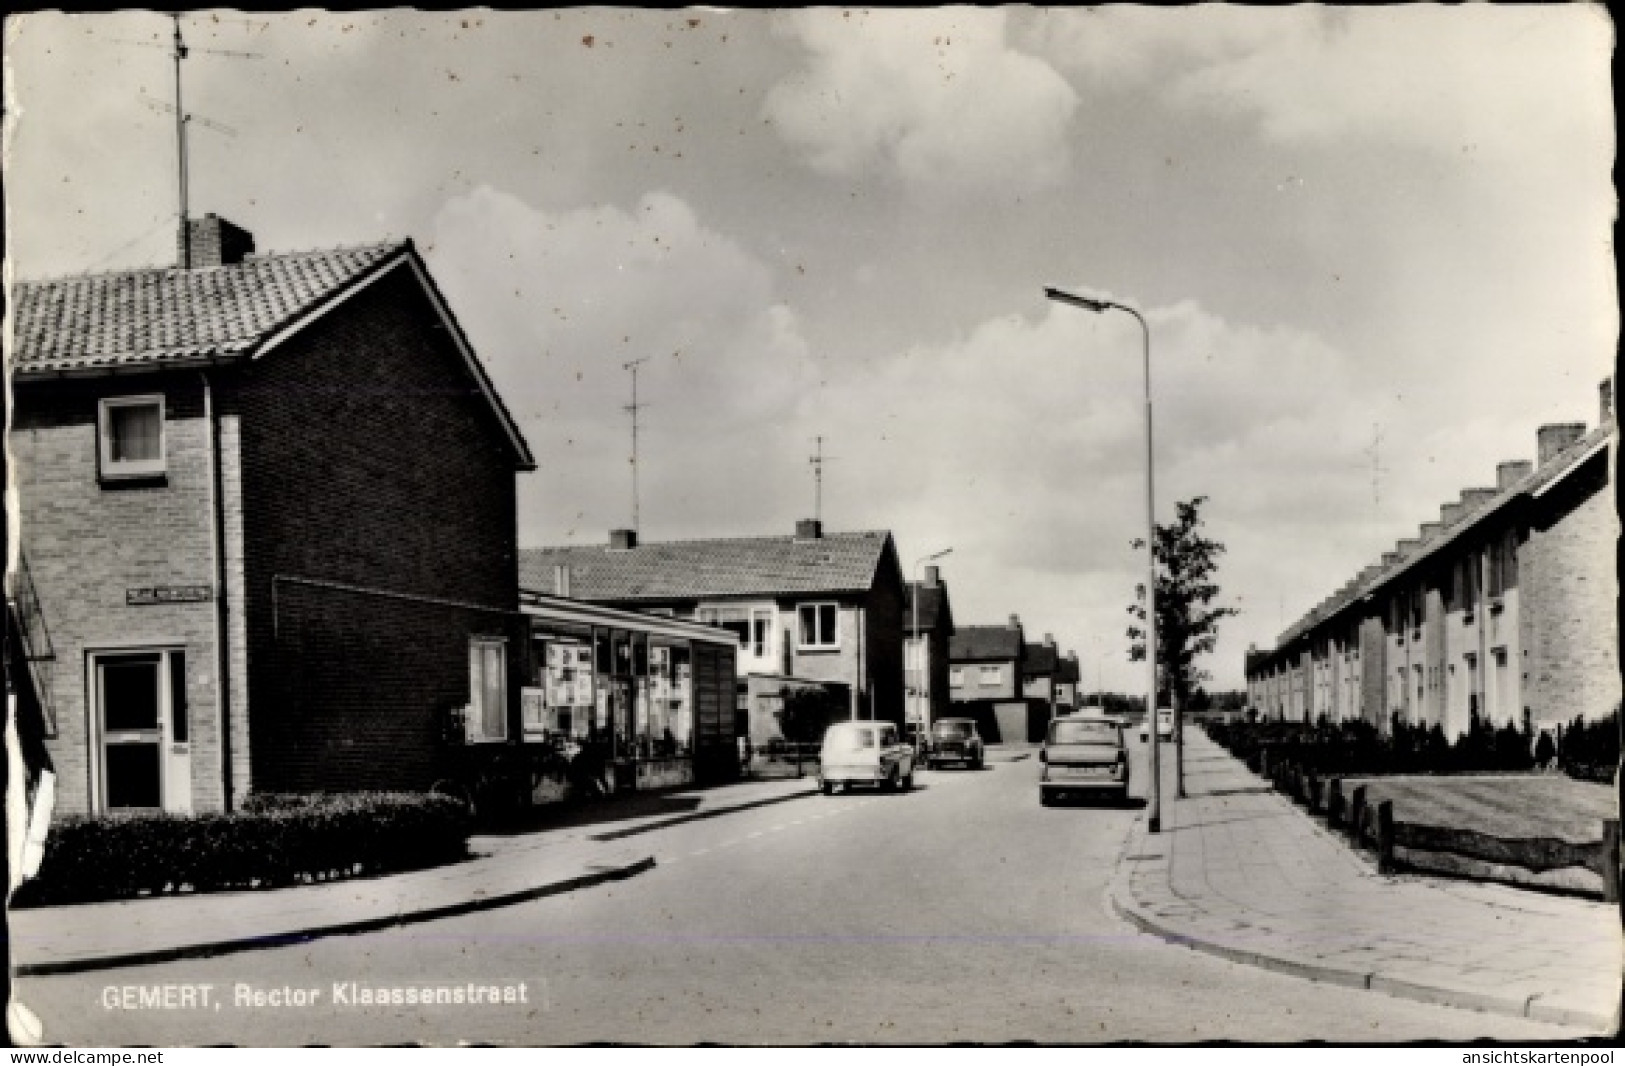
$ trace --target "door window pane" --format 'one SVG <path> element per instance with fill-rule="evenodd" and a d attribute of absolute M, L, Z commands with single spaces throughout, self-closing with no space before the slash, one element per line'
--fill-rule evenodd
<path fill-rule="evenodd" d="M 107 794 L 106 803 L 107 808 L 157 808 L 161 806 L 160 774 L 159 767 L 161 748 L 157 743 L 108 744 L 105 749 Z"/>
<path fill-rule="evenodd" d="M 159 727 L 158 656 L 108 658 L 102 660 L 102 694 L 104 727 L 107 732 L 140 731 L 156 731 Z"/>
<path fill-rule="evenodd" d="M 186 682 L 185 652 L 176 651 L 169 654 L 171 705 L 171 739 L 177 743 L 189 743 L 189 723 Z"/>

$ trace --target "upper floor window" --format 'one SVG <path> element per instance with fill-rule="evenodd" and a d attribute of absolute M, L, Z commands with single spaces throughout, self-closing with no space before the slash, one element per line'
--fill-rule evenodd
<path fill-rule="evenodd" d="M 760 659 L 769 656 L 772 650 L 772 631 L 775 611 L 770 607 L 728 606 L 699 607 L 696 616 L 701 621 L 716 625 L 733 633 L 739 639 L 742 655 Z"/>
<path fill-rule="evenodd" d="M 161 475 L 165 469 L 164 424 L 164 399 L 162 395 L 142 395 L 102 399 L 99 405 L 98 424 L 99 467 L 102 478 L 129 478 Z"/>
<path fill-rule="evenodd" d="M 951 685 L 963 685 L 965 680 L 963 667 L 954 666 L 949 669 L 949 680 Z"/>
<path fill-rule="evenodd" d="M 804 649 L 835 649 L 839 647 L 838 606 L 833 603 L 809 603 L 798 605 L 799 646 Z"/>
<path fill-rule="evenodd" d="M 1002 683 L 1003 678 L 1002 667 L 995 665 L 984 665 L 979 668 L 979 682 L 983 685 L 996 685 Z"/>

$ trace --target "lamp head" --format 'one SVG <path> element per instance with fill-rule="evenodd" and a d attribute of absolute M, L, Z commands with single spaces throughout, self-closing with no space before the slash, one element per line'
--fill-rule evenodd
<path fill-rule="evenodd" d="M 1075 295 L 1052 287 L 1046 287 L 1044 291 L 1047 298 L 1059 302 L 1082 308 L 1097 313 L 1103 313 L 1112 305 L 1108 302 Z"/>

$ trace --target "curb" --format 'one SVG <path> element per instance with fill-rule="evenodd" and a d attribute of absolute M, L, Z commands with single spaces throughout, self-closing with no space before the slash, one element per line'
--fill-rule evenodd
<path fill-rule="evenodd" d="M 12 965 L 13 976 L 50 976 L 222 955 L 246 951 L 275 948 L 332 936 L 357 934 L 391 927 L 446 918 L 520 903 L 630 877 L 656 867 L 654 856 L 646 856 L 624 865 L 587 864 L 588 873 L 506 893 L 364 919 L 303 928 L 293 931 L 106 955 Z"/>
<path fill-rule="evenodd" d="M 1542 1003 L 1540 994 L 1523 997 L 1505 996 L 1426 984 L 1365 971 L 1345 969 L 1321 963 L 1233 947 L 1184 932 L 1143 912 L 1127 886 L 1129 870 L 1124 862 L 1144 824 L 1144 814 L 1135 823 L 1108 891 L 1112 911 L 1138 929 L 1174 944 L 1233 962 L 1320 983 L 1371 991 L 1424 1003 L 1471 1010 L 1572 1027 L 1583 1027 L 1610 1034 L 1615 1030 L 1616 1017 Z"/>

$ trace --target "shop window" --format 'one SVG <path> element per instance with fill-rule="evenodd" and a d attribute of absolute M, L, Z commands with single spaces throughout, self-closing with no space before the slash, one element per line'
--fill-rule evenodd
<path fill-rule="evenodd" d="M 836 650 L 839 646 L 838 617 L 838 606 L 832 603 L 812 603 L 798 605 L 799 645 L 803 650 Z"/>
<path fill-rule="evenodd" d="M 465 722 L 465 736 L 470 741 L 502 741 L 507 737 L 506 694 L 506 646 L 500 639 L 476 638 L 470 641 L 469 650 L 470 676 L 470 701 Z"/>
<path fill-rule="evenodd" d="M 161 394 L 102 399 L 99 404 L 98 421 L 99 473 L 104 480 L 155 477 L 162 475 L 165 469 L 164 423 L 164 399 Z"/>

